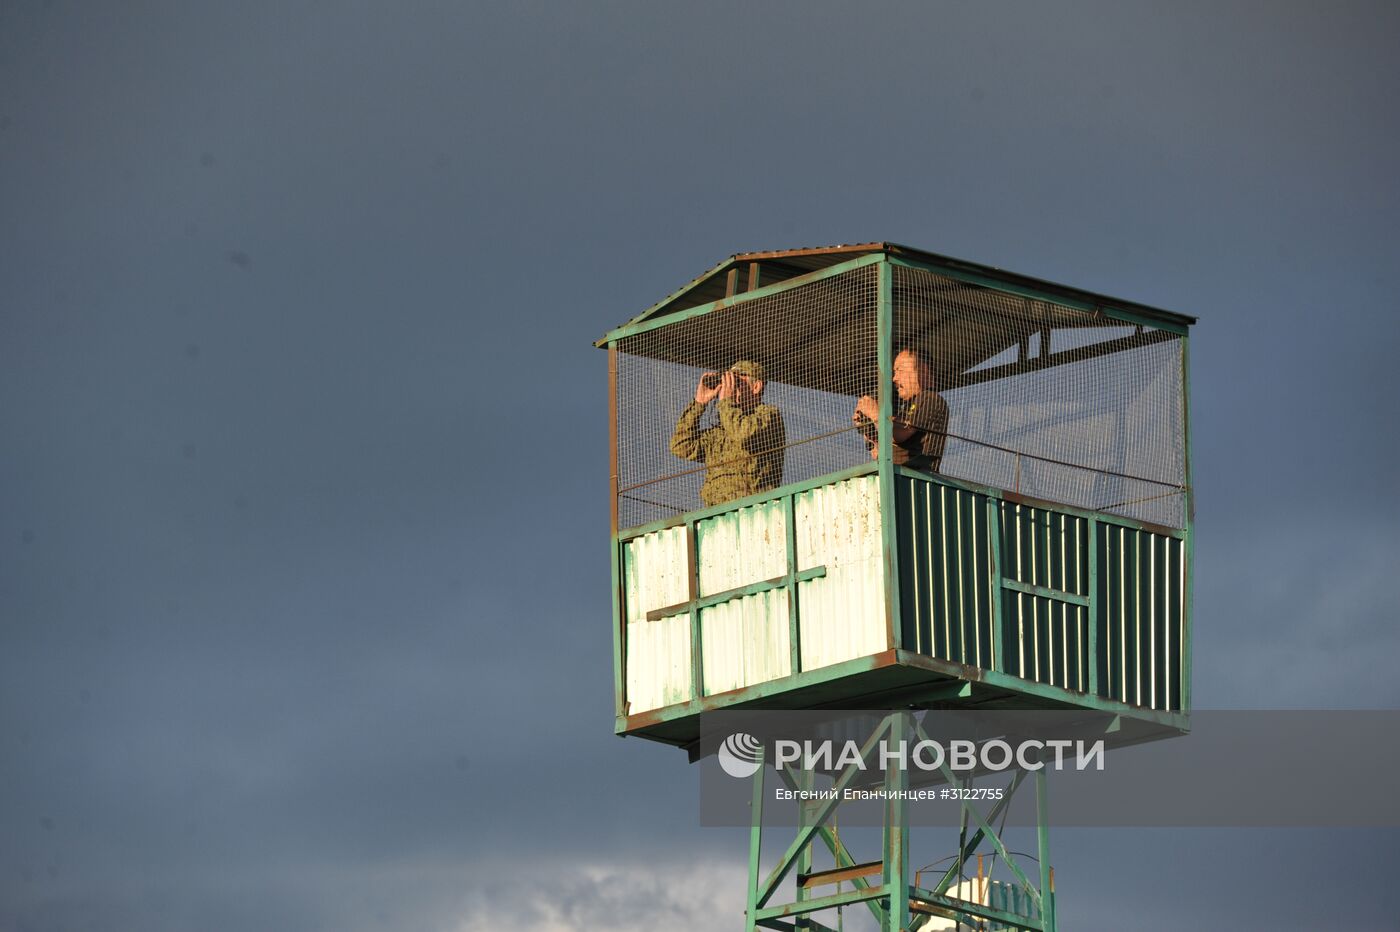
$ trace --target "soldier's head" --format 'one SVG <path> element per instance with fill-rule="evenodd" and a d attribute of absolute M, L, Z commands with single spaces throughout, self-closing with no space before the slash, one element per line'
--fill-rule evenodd
<path fill-rule="evenodd" d="M 765 383 L 765 374 L 763 366 L 755 361 L 742 359 L 735 362 L 728 370 L 736 374 L 737 392 L 736 402 L 741 408 L 749 409 L 760 403 Z"/>
<path fill-rule="evenodd" d="M 898 352 L 894 358 L 892 375 L 898 397 L 902 399 L 912 398 L 920 392 L 932 388 L 932 374 L 927 358 L 920 350 L 912 347 L 905 347 Z"/>

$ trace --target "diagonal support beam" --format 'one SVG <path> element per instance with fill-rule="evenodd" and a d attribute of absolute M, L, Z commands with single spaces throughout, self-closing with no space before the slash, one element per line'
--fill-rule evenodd
<path fill-rule="evenodd" d="M 821 827 L 825 825 L 840 802 L 845 789 L 863 770 L 854 762 L 844 769 L 833 785 L 833 797 L 822 801 L 822 805 L 814 810 L 809 821 L 799 829 L 796 837 L 759 891 L 756 906 L 764 906 L 793 867 L 799 855 L 811 841 Z M 877 743 L 887 732 L 890 722 L 887 717 L 875 730 L 858 751 L 861 762 L 869 758 Z"/>
<path fill-rule="evenodd" d="M 985 835 L 985 831 L 979 828 L 960 851 L 953 866 L 948 869 L 933 889 L 936 893 L 945 893 L 955 878 L 960 877 L 960 869 L 977 849 Z M 1002 811 L 1009 806 L 1011 800 L 1024 778 L 1025 771 L 1017 771 L 1012 783 L 1004 795 L 987 814 L 987 823 L 994 822 Z M 964 802 L 964 810 L 971 808 L 970 804 Z"/>
<path fill-rule="evenodd" d="M 1043 908 L 1042 893 L 1038 887 L 1031 883 L 1004 845 L 996 831 L 978 809 L 964 800 L 962 804 L 965 812 L 971 815 L 977 822 L 984 837 L 988 838 L 1009 869 L 1032 898 L 1038 910 Z M 953 787 L 962 788 L 965 784 L 955 776 L 945 761 L 940 767 L 940 771 Z M 917 722 L 915 728 L 917 735 L 924 740 L 931 740 L 924 728 L 922 722 Z"/>
<path fill-rule="evenodd" d="M 823 825 L 818 828 L 817 836 L 823 841 L 839 868 L 852 868 L 857 864 L 830 827 Z M 878 924 L 884 924 L 884 910 L 879 900 L 866 900 L 865 904 Z M 797 778 L 786 765 L 780 772 L 790 789 L 798 789 Z M 868 889 L 871 885 L 864 877 L 851 879 L 852 886 L 858 890 Z"/>

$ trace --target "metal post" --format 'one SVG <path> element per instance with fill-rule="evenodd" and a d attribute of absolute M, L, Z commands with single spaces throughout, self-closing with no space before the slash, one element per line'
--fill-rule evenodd
<path fill-rule="evenodd" d="M 888 794 L 885 805 L 883 884 L 888 897 L 888 906 L 885 913 L 884 932 L 904 932 L 910 924 L 908 872 L 908 839 L 909 831 L 907 801 L 904 797 L 909 789 L 907 768 L 886 764 L 884 785 Z M 907 749 L 913 731 L 908 713 L 898 712 L 890 714 L 887 740 L 889 749 L 896 750 L 902 745 Z"/>
<path fill-rule="evenodd" d="M 761 878 L 760 867 L 762 832 L 762 818 L 765 774 L 764 757 L 764 750 L 760 749 L 758 758 L 759 766 L 753 777 L 753 792 L 750 805 L 751 812 L 750 850 L 748 870 L 748 885 L 746 913 L 746 932 L 755 932 Z"/>
<path fill-rule="evenodd" d="M 609 484 L 610 534 L 610 565 L 612 588 L 615 715 L 621 717 L 627 714 L 625 658 L 626 654 L 626 627 L 623 591 L 625 568 L 622 546 L 618 538 L 618 415 L 617 404 L 618 354 L 616 340 L 608 343 L 608 381 L 610 478 Z"/>
<path fill-rule="evenodd" d="M 1004 629 L 1006 624 L 1003 606 L 1003 585 L 1004 577 L 1002 566 L 1004 559 L 1003 547 L 1004 543 L 1001 521 L 1001 501 L 989 495 L 986 500 L 990 575 L 990 627 L 992 639 L 989 656 L 992 669 L 1003 672 L 1009 672 L 1008 639 Z"/>
<path fill-rule="evenodd" d="M 801 878 L 812 870 L 812 843 L 809 842 L 802 850 L 798 857 L 796 868 L 799 877 L 795 900 L 800 903 L 808 898 L 809 894 L 801 882 Z M 800 799 L 798 803 L 799 827 L 805 827 L 810 824 L 812 817 L 810 802 Z M 813 789 L 815 784 L 814 773 L 810 770 L 804 769 L 799 772 L 799 788 L 804 791 Z M 810 917 L 802 913 L 794 921 L 794 932 L 809 932 L 812 928 Z"/>
<path fill-rule="evenodd" d="M 1181 593 L 1182 627 L 1179 640 L 1181 655 L 1180 709 L 1188 714 L 1192 707 L 1191 691 L 1192 679 L 1192 611 L 1194 587 L 1194 524 L 1195 502 L 1193 471 L 1191 454 L 1189 356 L 1189 338 L 1183 335 L 1181 365 L 1182 393 L 1182 418 L 1186 518 L 1185 537 L 1183 542 L 1184 556 L 1184 580 Z"/>
<path fill-rule="evenodd" d="M 1100 620 L 1108 617 L 1107 609 L 1099 595 L 1098 580 L 1099 569 L 1098 554 L 1099 522 L 1089 517 L 1086 522 L 1088 566 L 1087 593 L 1089 604 L 1086 611 L 1087 619 L 1088 686 L 1087 690 L 1090 695 L 1100 696 L 1100 686 L 1098 661 Z"/>
<path fill-rule="evenodd" d="M 1034 773 L 1036 791 L 1038 855 L 1040 872 L 1041 911 L 1042 929 L 1046 932 L 1056 932 L 1053 883 L 1053 869 L 1050 862 L 1048 806 L 1045 769 L 1043 766 Z"/>
<path fill-rule="evenodd" d="M 890 650 L 904 647 L 901 615 L 898 563 L 899 559 L 893 452 L 893 430 L 894 392 L 892 380 L 893 349 L 893 268 L 887 259 L 877 264 L 877 346 L 879 415 L 877 425 L 880 501 L 885 590 L 887 641 Z"/>

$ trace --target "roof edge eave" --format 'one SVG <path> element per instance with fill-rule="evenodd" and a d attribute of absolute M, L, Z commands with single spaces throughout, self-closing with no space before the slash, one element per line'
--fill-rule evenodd
<path fill-rule="evenodd" d="M 738 264 L 791 257 L 854 252 L 878 252 L 1018 286 L 1042 293 L 1050 300 L 1058 297 L 1107 309 L 1117 309 L 1188 328 L 1198 323 L 1198 318 L 1157 307 L 1014 272 L 1000 268 L 887 241 L 871 242 L 804 248 L 736 253 L 716 264 L 634 317 L 613 328 L 593 343 L 595 347 L 605 348 L 617 331 L 649 320 L 704 282 Z"/>

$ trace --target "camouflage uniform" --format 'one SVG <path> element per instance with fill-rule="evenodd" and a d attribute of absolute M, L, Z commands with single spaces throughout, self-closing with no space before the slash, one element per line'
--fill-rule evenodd
<path fill-rule="evenodd" d="M 706 464 L 705 478 L 700 491 L 702 505 L 711 506 L 773 489 L 781 484 L 785 442 L 785 430 L 781 415 L 776 406 L 760 403 L 747 413 L 731 399 L 719 399 L 717 405 L 719 425 L 702 430 L 697 428 L 707 406 L 692 401 L 680 416 L 671 440 L 670 450 L 676 457 Z"/>

